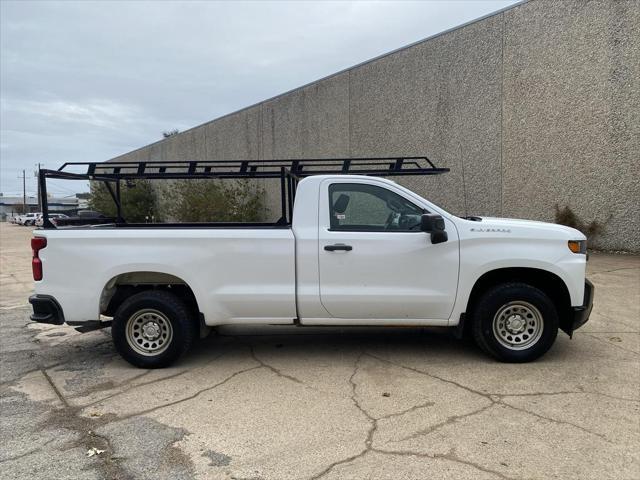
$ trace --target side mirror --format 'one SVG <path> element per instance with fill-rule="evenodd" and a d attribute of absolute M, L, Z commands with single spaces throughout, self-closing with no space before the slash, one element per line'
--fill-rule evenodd
<path fill-rule="evenodd" d="M 431 234 L 431 240 L 432 244 L 442 243 L 448 241 L 448 236 L 445 230 L 445 223 L 443 217 L 437 214 L 423 214 L 421 218 L 421 230 Z"/>

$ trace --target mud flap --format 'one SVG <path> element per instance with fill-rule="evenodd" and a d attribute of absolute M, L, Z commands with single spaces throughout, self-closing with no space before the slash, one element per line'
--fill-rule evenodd
<path fill-rule="evenodd" d="M 593 307 L 594 293 L 595 288 L 591 281 L 585 279 L 584 299 L 582 305 L 578 307 L 572 307 L 569 317 L 561 324 L 560 328 L 572 338 L 572 335 L 575 330 L 579 328 L 587 322 L 590 316 Z"/>

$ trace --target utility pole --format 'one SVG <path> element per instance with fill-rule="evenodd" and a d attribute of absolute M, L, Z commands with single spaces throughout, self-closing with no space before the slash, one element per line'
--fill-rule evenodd
<path fill-rule="evenodd" d="M 36 190 L 38 209 L 39 212 L 42 212 L 42 200 L 39 185 L 39 175 L 41 167 L 41 163 L 37 163 L 37 169 L 34 173 L 35 178 L 36 176 L 37 182 L 37 186 Z"/>
<path fill-rule="evenodd" d="M 23 169 L 22 173 L 23 187 L 23 213 L 27 213 L 27 209 L 26 192 L 26 173 L 24 169 Z"/>

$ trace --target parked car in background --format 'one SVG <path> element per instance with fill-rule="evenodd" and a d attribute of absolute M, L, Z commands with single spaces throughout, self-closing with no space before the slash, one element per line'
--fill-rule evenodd
<path fill-rule="evenodd" d="M 105 215 L 99 212 L 90 210 L 82 210 L 77 212 L 77 216 L 83 218 L 107 218 Z"/>
<path fill-rule="evenodd" d="M 32 213 L 28 213 L 24 214 L 18 216 L 16 223 L 21 225 L 28 226 L 33 226 L 37 223 L 35 222 L 43 215 L 39 212 Z"/>
<path fill-rule="evenodd" d="M 66 219 L 69 218 L 67 215 L 59 213 L 49 213 L 49 218 L 54 225 L 58 225 L 58 220 L 62 219 Z M 40 216 L 36 221 L 35 225 L 39 227 L 43 226 L 43 218 L 41 214 Z"/>
<path fill-rule="evenodd" d="M 56 222 L 51 222 L 57 226 L 73 226 L 92 225 L 113 223 L 115 219 L 104 215 L 102 213 L 90 210 L 81 210 L 83 211 L 78 211 L 76 216 L 62 218 L 58 218 Z M 51 220 L 51 215 L 48 216 Z"/>

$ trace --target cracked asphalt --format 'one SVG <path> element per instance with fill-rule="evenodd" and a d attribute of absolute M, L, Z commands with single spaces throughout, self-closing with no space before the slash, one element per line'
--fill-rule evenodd
<path fill-rule="evenodd" d="M 120 359 L 113 348 L 108 330 L 80 334 L 67 326 L 44 326 L 29 322 L 26 300 L 31 290 L 28 241 L 31 229 L 1 224 L 1 264 L 0 287 L 0 478 L 42 479 L 276 479 L 640 479 L 640 256 L 591 254 L 589 277 L 596 286 L 596 302 L 590 322 L 570 339 L 562 333 L 548 355 L 535 363 L 520 365 L 500 364 L 486 357 L 474 347 L 435 329 L 297 329 L 292 327 L 226 328 L 201 342 L 173 368 L 150 371 L 135 369 Z M 88 457 L 91 447 L 104 452 Z"/>

